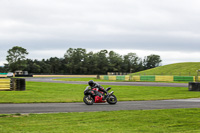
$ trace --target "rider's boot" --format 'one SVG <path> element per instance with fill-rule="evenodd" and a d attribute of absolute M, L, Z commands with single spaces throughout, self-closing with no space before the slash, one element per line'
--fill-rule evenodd
<path fill-rule="evenodd" d="M 106 95 L 104 95 L 102 100 L 106 102 L 106 101 L 109 96 L 108 94 Z"/>

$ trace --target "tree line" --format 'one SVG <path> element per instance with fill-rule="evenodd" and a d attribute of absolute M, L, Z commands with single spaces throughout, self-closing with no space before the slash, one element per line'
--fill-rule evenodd
<path fill-rule="evenodd" d="M 56 74 L 107 74 L 107 72 L 117 72 L 132 73 L 152 68 L 159 66 L 162 61 L 159 55 L 152 54 L 148 56 L 145 56 L 144 59 L 138 57 L 136 53 L 128 53 L 125 55 L 121 55 L 113 51 L 101 50 L 98 52 L 87 52 L 86 49 L 80 48 L 69 48 L 65 53 L 63 58 L 53 57 L 52 57 L 48 59 L 37 60 L 27 59 L 26 56 L 28 54 L 27 50 L 21 47 L 17 46 L 16 46 L 11 49 L 8 50 L 8 54 L 6 58 L 7 62 L 9 63 L 4 65 L 6 66 L 0 68 L 0 72 L 5 72 L 19 70 L 27 71 L 30 73 Z"/>

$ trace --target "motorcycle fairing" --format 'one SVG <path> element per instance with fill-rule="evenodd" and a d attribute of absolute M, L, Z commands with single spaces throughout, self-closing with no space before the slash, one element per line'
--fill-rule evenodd
<path fill-rule="evenodd" d="M 102 94 L 101 96 L 95 96 L 95 103 L 97 103 L 106 102 L 102 100 L 103 98 Z"/>

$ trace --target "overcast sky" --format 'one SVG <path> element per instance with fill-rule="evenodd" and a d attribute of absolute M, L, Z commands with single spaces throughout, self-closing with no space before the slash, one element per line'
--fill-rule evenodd
<path fill-rule="evenodd" d="M 20 46 L 26 49 L 29 53 L 28 58 L 33 59 L 38 59 L 54 57 L 62 58 L 68 48 L 84 48 L 88 51 L 96 51 L 104 49 L 113 50 L 122 55 L 132 52 L 136 53 L 139 57 L 143 58 L 148 55 L 153 54 L 157 54 L 161 56 L 162 62 L 163 65 L 181 62 L 200 62 L 200 53 L 199 49 L 200 45 L 200 0 L 0 0 L 0 66 L 7 62 L 6 61 L 7 51 L 14 46 Z"/>

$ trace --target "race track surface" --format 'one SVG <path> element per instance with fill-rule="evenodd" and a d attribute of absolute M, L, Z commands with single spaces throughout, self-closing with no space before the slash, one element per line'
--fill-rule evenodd
<path fill-rule="evenodd" d="M 107 111 L 126 110 L 142 110 L 161 109 L 166 109 L 185 108 L 200 108 L 200 98 L 198 99 L 186 99 L 172 100 L 168 100 L 148 101 L 127 101 L 119 102 L 115 105 L 110 105 L 107 103 L 98 103 L 91 105 L 87 105 L 83 103 L 43 103 L 25 104 L 0 104 L 0 114 L 5 114 L 24 113 L 50 113 L 69 112 L 83 112 L 102 111 Z"/>
<path fill-rule="evenodd" d="M 106 111 L 127 110 L 143 110 L 160 109 L 164 109 L 185 108 L 200 108 L 200 98 L 195 98 L 191 99 L 187 99 L 169 100 L 145 101 L 127 101 L 119 102 L 115 105 L 110 105 L 107 103 L 103 103 L 91 105 L 86 105 L 82 102 L 83 103 L 41 103 L 21 104 L 0 104 L 0 114 L 4 114 L 25 113 L 49 113 L 70 112 L 81 112 L 102 111 Z M 165 83 L 145 82 L 98 82 L 102 85 L 118 85 L 139 86 L 159 86 L 178 87 L 188 87 L 188 84 L 176 83 Z M 26 78 L 26 81 L 47 82 L 61 83 L 74 84 L 83 84 L 87 85 L 87 82 L 81 82 L 61 81 L 57 81 L 51 80 L 55 78 Z"/>

